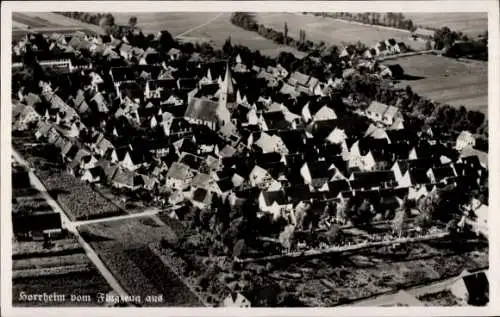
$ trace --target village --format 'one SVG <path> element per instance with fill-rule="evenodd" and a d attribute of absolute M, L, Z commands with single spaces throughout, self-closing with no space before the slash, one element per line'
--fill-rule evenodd
<path fill-rule="evenodd" d="M 313 258 L 387 247 L 390 254 L 402 245 L 445 239 L 483 239 L 488 237 L 488 154 L 477 149 L 475 135 L 466 130 L 454 135 L 408 111 L 403 100 L 408 93 L 394 89 L 392 81 L 404 75 L 401 66 L 387 65 L 376 57 L 402 54 L 403 44 L 390 39 L 362 52 L 346 47 L 329 63 L 320 57 L 309 55 L 300 61 L 312 67 L 286 67 L 277 59 L 268 59 L 227 41 L 223 49 L 216 52 L 208 45 L 194 45 L 177 41 L 166 31 L 146 37 L 132 29 L 121 38 L 80 32 L 69 34 L 28 34 L 13 45 L 12 77 L 13 147 L 17 154 L 25 157 L 48 191 L 59 191 L 54 198 L 75 225 L 91 226 L 107 218 L 134 217 L 143 213 L 159 215 L 183 228 L 156 240 L 157 252 L 166 252 L 181 262 L 171 268 L 182 281 L 189 272 L 185 267 L 191 252 L 215 262 L 223 257 L 221 266 L 244 270 L 247 265 L 276 265 L 286 272 L 282 259 Z M 242 293 L 254 287 L 250 279 L 248 287 L 230 287 L 212 284 L 207 288 L 199 281 L 185 283 L 197 293 L 210 305 L 247 307 L 260 305 Z M 56 231 L 65 226 L 59 220 L 37 221 L 41 227 L 33 227 L 30 216 L 42 220 L 41 214 L 29 212 L 16 213 L 15 236 L 27 238 L 42 230 L 49 245 Z M 363 96 L 363 79 L 383 88 L 370 96 L 400 96 L 395 104 Z M 475 278 L 482 272 L 465 274 L 464 280 Z M 332 70 L 317 76 L 318 69 Z M 278 305 L 265 301 L 261 305 Z"/>

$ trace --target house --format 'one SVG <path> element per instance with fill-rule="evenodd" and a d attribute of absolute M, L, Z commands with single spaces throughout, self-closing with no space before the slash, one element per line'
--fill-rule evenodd
<path fill-rule="evenodd" d="M 275 152 L 279 153 L 283 155 L 287 155 L 288 154 L 288 150 L 283 142 L 283 140 L 277 135 L 270 135 L 265 132 L 261 132 L 259 138 L 253 143 L 261 149 L 263 153 L 268 153 Z"/>
<path fill-rule="evenodd" d="M 319 160 L 312 162 L 305 162 L 300 169 L 300 174 L 303 178 L 304 184 L 310 185 L 320 191 L 323 191 L 327 189 L 327 183 L 333 178 L 338 171 L 333 163 L 326 160 Z"/>
<path fill-rule="evenodd" d="M 335 112 L 332 108 L 325 104 L 313 102 L 313 103 L 308 102 L 302 109 L 301 113 L 302 115 L 302 119 L 307 123 L 311 121 L 315 122 L 320 121 L 334 120 L 338 118 Z"/>
<path fill-rule="evenodd" d="M 233 307 L 244 308 L 251 307 L 251 304 L 249 300 L 240 293 L 238 292 L 232 292 L 226 297 L 221 305 L 223 307 Z"/>
<path fill-rule="evenodd" d="M 171 48 L 167 53 L 167 54 L 172 61 L 178 60 L 179 59 L 181 55 L 181 51 L 179 49 L 175 48 Z"/>
<path fill-rule="evenodd" d="M 264 189 L 266 188 L 272 183 L 273 179 L 271 175 L 268 171 L 261 167 L 257 165 L 252 169 L 252 170 L 249 175 L 249 181 L 251 186 L 254 187 L 258 187 Z"/>
<path fill-rule="evenodd" d="M 191 201 L 193 205 L 194 206 L 201 209 L 205 209 L 209 208 L 212 200 L 212 193 L 209 191 L 203 188 L 197 188 L 194 192 Z"/>
<path fill-rule="evenodd" d="M 353 172 L 349 179 L 350 187 L 354 190 L 361 190 L 359 189 L 368 190 L 388 188 L 394 187 L 395 181 L 394 172 L 390 170 L 386 171 L 381 171 L 359 172 Z"/>
<path fill-rule="evenodd" d="M 475 273 L 471 273 L 464 271 L 459 278 L 450 288 L 450 290 L 452 293 L 458 300 L 461 304 L 476 306 L 482 306 L 486 305 L 489 301 L 489 284 L 487 271 L 482 271 Z"/>
<path fill-rule="evenodd" d="M 193 174 L 188 166 L 182 163 L 174 162 L 168 170 L 166 177 L 165 184 L 168 188 L 175 190 L 181 190 L 188 185 L 193 177 Z"/>
<path fill-rule="evenodd" d="M 366 116 L 372 120 L 377 122 L 381 122 L 388 125 L 392 125 L 397 118 L 402 118 L 402 115 L 398 108 L 393 106 L 389 106 L 382 103 L 376 101 L 372 101 L 372 102 L 366 110 Z"/>
<path fill-rule="evenodd" d="M 467 147 L 474 147 L 476 141 L 473 135 L 468 131 L 462 131 L 457 138 L 456 141 L 455 149 L 459 151 L 460 151 Z"/>
<path fill-rule="evenodd" d="M 291 211 L 293 207 L 291 200 L 286 196 L 285 192 L 280 190 L 281 191 L 261 191 L 258 200 L 259 208 L 261 212 L 261 216 L 266 213 L 272 214 L 274 220 L 278 219 L 283 214 Z"/>
<path fill-rule="evenodd" d="M 104 134 L 100 133 L 99 133 L 97 137 L 93 143 L 91 144 L 91 148 L 97 153 L 102 156 L 104 156 L 111 148 L 111 150 L 115 148 L 113 144 L 106 138 L 105 138 Z"/>
<path fill-rule="evenodd" d="M 85 170 L 81 177 L 81 180 L 90 183 L 95 183 L 101 181 L 101 178 L 105 178 L 103 176 L 103 170 L 101 167 L 97 166 L 92 168 Z"/>
<path fill-rule="evenodd" d="M 437 183 L 447 179 L 447 178 L 451 178 L 456 176 L 456 174 L 453 168 L 453 166 L 449 165 L 439 165 L 441 166 L 434 167 L 429 169 L 426 174 L 429 178 L 431 183 Z"/>
<path fill-rule="evenodd" d="M 143 184 L 143 179 L 136 173 L 122 168 L 118 168 L 115 173 L 111 181 L 112 185 L 117 188 L 127 188 L 131 190 L 136 190 L 140 188 Z"/>

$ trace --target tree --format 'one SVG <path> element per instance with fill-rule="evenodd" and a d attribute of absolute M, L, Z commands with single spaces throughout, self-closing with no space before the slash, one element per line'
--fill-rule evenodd
<path fill-rule="evenodd" d="M 138 21 L 136 16 L 131 16 L 129 19 L 128 25 L 132 28 L 135 28 L 137 24 L 137 20 Z"/>
<path fill-rule="evenodd" d="M 115 25 L 114 18 L 111 14 L 109 14 L 105 16 L 100 19 L 99 24 L 102 29 L 104 34 L 109 35 L 113 33 L 113 29 Z"/>
<path fill-rule="evenodd" d="M 233 252 L 232 253 L 233 257 L 240 257 L 240 256 L 244 250 L 245 246 L 245 241 L 242 239 L 241 239 L 237 241 L 233 248 Z"/>
<path fill-rule="evenodd" d="M 404 208 L 399 208 L 396 212 L 395 216 L 392 223 L 392 231 L 399 236 L 401 236 L 402 232 L 403 232 L 405 223 L 407 218 L 406 210 L 402 209 Z"/>
<path fill-rule="evenodd" d="M 294 236 L 295 226 L 291 225 L 287 225 L 284 229 L 280 234 L 279 236 L 279 240 L 282 246 L 286 251 L 290 250 L 294 244 L 294 240 L 293 242 Z"/>
<path fill-rule="evenodd" d="M 288 29 L 287 22 L 285 22 L 284 27 L 284 44 L 287 45 L 288 41 Z"/>
<path fill-rule="evenodd" d="M 228 37 L 225 42 L 223 46 L 223 51 L 226 56 L 232 56 L 233 52 L 233 48 L 231 42 L 231 37 Z"/>
<path fill-rule="evenodd" d="M 430 40 L 427 40 L 426 43 L 425 49 L 427 50 L 431 50 L 432 49 L 432 45 Z"/>

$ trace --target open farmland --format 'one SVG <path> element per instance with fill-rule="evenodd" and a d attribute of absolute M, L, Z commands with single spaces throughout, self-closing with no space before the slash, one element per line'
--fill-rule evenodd
<path fill-rule="evenodd" d="M 287 23 L 289 31 L 289 36 L 299 39 L 299 29 L 304 29 L 306 34 L 306 39 L 318 42 L 323 41 L 330 44 L 341 45 L 344 43 L 354 43 L 360 41 L 369 47 L 379 41 L 393 38 L 399 41 L 403 41 L 413 49 L 419 50 L 424 48 L 425 43 L 411 40 L 409 31 L 360 24 L 342 20 L 299 13 L 275 13 L 259 12 L 255 13 L 256 21 L 274 29 L 283 31 L 285 22 Z"/>
<path fill-rule="evenodd" d="M 230 21 L 230 12 L 221 13 L 213 12 L 176 12 L 142 13 L 114 13 L 117 24 L 127 24 L 130 16 L 136 16 L 138 20 L 138 26 L 142 28 L 144 33 L 156 33 L 162 30 L 167 30 L 173 35 L 190 42 L 208 42 L 217 47 L 221 47 L 230 35 L 233 44 L 239 44 L 247 46 L 252 50 L 259 50 L 264 55 L 275 57 L 282 51 L 291 52 L 298 56 L 303 56 L 304 54 L 290 47 L 276 44 L 269 40 L 264 38 L 256 33 L 245 30 L 234 25 Z"/>
<path fill-rule="evenodd" d="M 423 12 L 409 12 L 407 13 L 403 13 L 405 17 L 412 19 L 414 23 L 425 27 L 438 28 L 446 26 L 450 28 L 451 30 L 460 31 L 466 34 L 474 36 L 481 34 L 488 29 L 488 24 L 487 13 L 467 12 Z"/>
<path fill-rule="evenodd" d="M 428 55 L 418 55 L 393 59 L 385 63 L 388 64 L 400 64 L 406 74 L 420 79 L 402 80 L 399 85 L 403 87 L 410 85 L 414 91 L 421 95 L 437 101 L 441 103 L 457 106 L 463 105 L 468 109 L 481 111 L 487 115 L 488 109 L 487 94 L 488 84 L 487 63 L 458 61 L 450 58 L 430 54 Z"/>
<path fill-rule="evenodd" d="M 30 27 L 33 28 L 45 27 L 50 26 L 57 26 L 58 24 L 54 22 L 58 20 L 48 20 L 41 17 L 30 15 L 23 13 L 14 12 L 12 16 L 13 21 Z"/>
<path fill-rule="evenodd" d="M 22 22 L 13 18 L 14 21 L 20 22 L 29 26 L 33 29 L 41 28 L 42 30 L 49 27 L 51 32 L 64 32 L 68 29 L 74 31 L 75 27 L 82 28 L 98 33 L 101 33 L 102 29 L 98 26 L 83 22 L 73 19 L 51 12 L 23 12 L 22 14 L 25 19 L 29 21 L 45 21 L 46 25 L 35 25 L 27 23 Z"/>

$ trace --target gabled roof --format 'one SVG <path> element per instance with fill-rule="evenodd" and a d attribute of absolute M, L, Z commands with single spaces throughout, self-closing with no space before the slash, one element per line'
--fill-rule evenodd
<path fill-rule="evenodd" d="M 166 177 L 175 179 L 184 180 L 188 177 L 189 173 L 189 168 L 187 165 L 177 162 L 176 162 L 172 164 L 172 165 L 168 170 Z"/>
<path fill-rule="evenodd" d="M 202 98 L 192 98 L 189 103 L 187 109 L 185 113 L 185 117 L 193 119 L 217 123 L 218 121 L 218 117 L 217 112 L 219 104 L 214 101 Z"/>
<path fill-rule="evenodd" d="M 372 101 L 366 111 L 369 112 L 373 113 L 377 113 L 382 117 L 388 107 L 388 105 L 376 101 Z"/>
<path fill-rule="evenodd" d="M 261 192 L 261 193 L 267 206 L 271 206 L 275 201 L 278 205 L 286 205 L 288 202 L 287 197 L 283 191 L 265 191 Z"/>

